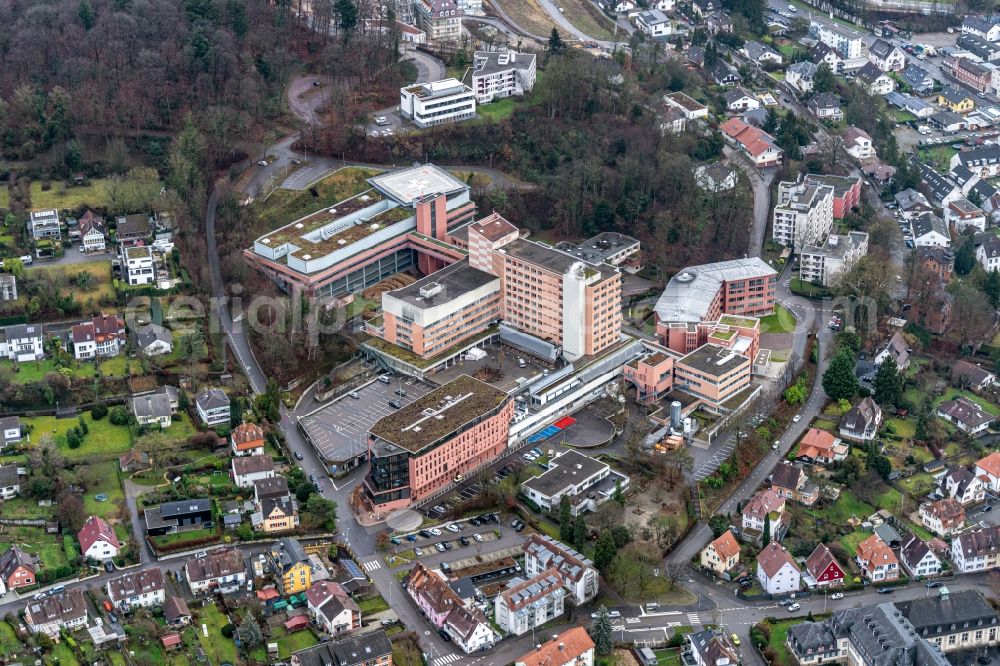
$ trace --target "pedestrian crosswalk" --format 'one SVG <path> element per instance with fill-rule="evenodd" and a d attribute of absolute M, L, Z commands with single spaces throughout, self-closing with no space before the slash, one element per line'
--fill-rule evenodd
<path fill-rule="evenodd" d="M 700 625 L 701 623 L 698 613 L 688 613 L 688 618 L 690 625 L 694 626 L 695 625 Z"/>
<path fill-rule="evenodd" d="M 379 559 L 374 559 L 369 561 L 361 563 L 363 568 L 366 572 L 372 572 L 381 568 L 382 566 L 382 561 Z"/>
<path fill-rule="evenodd" d="M 443 666 L 459 659 L 460 659 L 460 655 L 453 653 L 433 659 L 432 666 Z"/>

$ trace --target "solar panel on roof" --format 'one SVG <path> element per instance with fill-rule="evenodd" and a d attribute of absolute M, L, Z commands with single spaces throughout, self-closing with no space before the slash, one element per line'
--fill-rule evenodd
<path fill-rule="evenodd" d="M 355 578 L 364 578 L 364 576 L 357 564 L 351 559 L 342 560 L 341 564 L 348 573 L 350 575 Z"/>

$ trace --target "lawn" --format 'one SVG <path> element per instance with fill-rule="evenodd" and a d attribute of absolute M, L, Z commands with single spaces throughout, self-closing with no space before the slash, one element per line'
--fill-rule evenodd
<path fill-rule="evenodd" d="M 1000 408 L 992 403 L 973 393 L 955 388 L 949 388 L 943 395 L 934 400 L 935 407 L 947 400 L 953 400 L 957 397 L 962 396 L 981 406 L 986 412 L 996 417 L 1000 415 Z"/>
<path fill-rule="evenodd" d="M 31 441 L 37 444 L 45 433 L 50 434 L 59 447 L 61 453 L 69 460 L 80 460 L 97 455 L 104 456 L 123 453 L 131 447 L 132 438 L 128 427 L 111 424 L 108 416 L 95 422 L 89 412 L 83 412 L 83 419 L 88 427 L 88 432 L 79 448 L 70 450 L 65 440 L 67 432 L 78 424 L 78 418 L 57 419 L 53 416 L 22 418 L 21 423 L 32 425 Z"/>
<path fill-rule="evenodd" d="M 853 555 L 856 551 L 858 544 L 873 534 L 870 532 L 866 532 L 859 530 L 857 530 L 840 538 L 839 541 L 843 548 L 849 553 Z"/>
<path fill-rule="evenodd" d="M 69 563 L 62 536 L 45 534 L 44 528 L 28 527 L 18 527 L 9 529 L 3 534 L 4 540 L 0 542 L 0 549 L 5 552 L 11 545 L 17 545 L 27 552 L 38 555 L 41 561 L 43 570 L 64 566 Z"/>
<path fill-rule="evenodd" d="M 573 25 L 583 33 L 597 40 L 611 41 L 615 39 L 614 27 L 611 21 L 597 10 L 588 0 L 561 0 L 558 4 L 564 15 Z M 627 36 L 622 31 L 618 30 L 618 38 L 627 40 Z"/>
<path fill-rule="evenodd" d="M 279 649 L 279 657 L 282 659 L 288 659 L 292 653 L 311 647 L 319 642 L 313 632 L 308 629 L 302 630 L 285 635 L 283 626 L 281 629 L 276 629 L 268 640 L 268 642 L 277 642 Z"/>
<path fill-rule="evenodd" d="M 657 662 L 658 666 L 680 666 L 680 648 L 667 649 L 655 650 L 654 653 L 657 658 Z"/>
<path fill-rule="evenodd" d="M 46 273 L 54 278 L 61 277 L 65 282 L 69 283 L 80 273 L 85 271 L 93 277 L 93 285 L 88 289 L 84 290 L 77 287 L 73 284 L 67 284 L 67 290 L 71 292 L 76 300 L 84 303 L 91 298 L 95 304 L 102 298 L 114 299 L 115 295 L 111 274 L 111 263 L 107 260 L 98 260 L 98 261 L 47 266 L 43 264 L 26 268 L 29 273 Z"/>
<path fill-rule="evenodd" d="M 79 379 L 89 379 L 95 377 L 95 363 L 88 362 L 72 361 L 70 367 L 57 366 L 54 359 L 47 358 L 42 360 L 23 363 L 17 365 L 11 362 L 10 367 L 17 372 L 11 377 L 15 383 L 23 384 L 40 381 L 49 373 L 55 372 Z M 101 361 L 98 369 L 102 376 L 123 376 L 125 366 L 125 358 L 121 356 Z"/>
<path fill-rule="evenodd" d="M 237 650 L 233 641 L 222 636 L 221 629 L 230 622 L 226 616 L 221 613 L 216 606 L 211 604 L 203 607 L 197 614 L 197 619 L 195 623 L 199 640 L 211 664 L 219 664 L 223 662 L 235 663 L 237 659 Z"/>
<path fill-rule="evenodd" d="M 318 182 L 313 187 L 319 196 L 313 197 L 309 190 L 299 191 L 277 189 L 264 200 L 255 205 L 257 216 L 264 231 L 274 229 L 283 226 L 319 209 L 330 206 L 370 188 L 366 179 L 380 172 L 376 170 L 354 167 L 347 167 L 337 171 Z"/>
<path fill-rule="evenodd" d="M 33 208 L 43 208 L 74 209 L 84 206 L 103 207 L 108 204 L 106 185 L 107 179 L 91 179 L 87 185 L 69 187 L 60 182 L 53 182 L 49 190 L 43 191 L 41 181 L 33 181 L 30 186 L 31 202 Z M 3 186 L 0 190 L 0 208 L 7 208 L 9 204 L 9 194 L 7 188 Z"/>
<path fill-rule="evenodd" d="M 368 598 L 364 598 L 358 601 L 358 605 L 363 615 L 370 615 L 379 613 L 389 609 L 388 603 L 380 596 L 378 594 Z"/>
<path fill-rule="evenodd" d="M 897 481 L 897 485 L 903 489 L 908 495 L 914 499 L 919 499 L 931 491 L 936 481 L 931 473 L 921 472 L 901 480 Z"/>
<path fill-rule="evenodd" d="M 777 666 L 792 666 L 795 662 L 790 653 L 786 644 L 788 631 L 791 626 L 802 622 L 802 619 L 792 619 L 777 622 L 771 625 L 771 632 L 768 646 L 775 652 L 775 662 Z"/>
<path fill-rule="evenodd" d="M 891 512 L 896 513 L 901 505 L 901 493 L 893 487 L 888 487 L 874 498 L 877 508 L 886 509 Z"/>
<path fill-rule="evenodd" d="M 101 463 L 92 463 L 92 466 L 100 470 L 100 483 L 95 487 L 89 488 L 84 496 L 84 508 L 87 515 L 97 515 L 103 518 L 109 518 L 118 514 L 118 503 L 124 499 L 124 495 L 118 471 L 118 463 L 112 459 Z M 108 499 L 99 503 L 95 498 L 98 494 L 107 495 Z"/>
<path fill-rule="evenodd" d="M 25 650 L 25 646 L 19 641 L 11 625 L 5 621 L 0 621 L 0 650 L 5 655 L 12 657 L 18 657 L 20 652 Z"/>
<path fill-rule="evenodd" d="M 55 645 L 49 658 L 51 663 L 59 664 L 59 666 L 70 666 L 80 664 L 76 658 L 72 649 L 64 641 Z"/>
<path fill-rule="evenodd" d="M 764 333 L 782 333 L 793 332 L 797 323 L 791 312 L 776 302 L 774 314 L 761 318 L 760 323 L 760 330 Z"/>
<path fill-rule="evenodd" d="M 162 535 L 149 537 L 155 547 L 160 548 L 171 546 L 192 541 L 197 541 L 210 538 L 214 536 L 218 536 L 218 532 L 214 529 L 196 529 Z"/>
<path fill-rule="evenodd" d="M 903 438 L 911 438 L 915 437 L 915 433 L 916 421 L 910 418 L 903 419 L 897 418 L 889 418 L 885 423 L 892 424 L 896 435 Z"/>
<path fill-rule="evenodd" d="M 850 491 L 845 489 L 836 501 L 822 509 L 810 508 L 805 511 L 815 518 L 824 519 L 837 527 L 845 525 L 852 516 L 862 519 L 874 513 L 875 509 L 870 505 L 855 497 Z"/>
<path fill-rule="evenodd" d="M 481 105 L 477 107 L 477 112 L 480 117 L 492 123 L 497 123 L 511 116 L 515 108 L 516 101 L 512 98 L 508 97 L 494 101 L 490 103 Z"/>
<path fill-rule="evenodd" d="M 916 120 L 916 116 L 909 112 L 902 109 L 892 109 L 891 114 L 896 123 L 901 123 Z"/>

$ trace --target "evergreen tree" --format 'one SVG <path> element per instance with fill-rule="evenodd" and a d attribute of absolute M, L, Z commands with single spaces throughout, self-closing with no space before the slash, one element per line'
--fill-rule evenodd
<path fill-rule="evenodd" d="M 96 15 L 93 7 L 89 0 L 81 0 L 78 6 L 78 16 L 80 19 L 85 31 L 89 31 L 93 26 L 96 19 Z"/>
<path fill-rule="evenodd" d="M 579 551 L 582 551 L 587 541 L 588 530 L 582 514 L 577 516 L 575 523 L 573 524 L 572 539 L 574 547 Z"/>
<path fill-rule="evenodd" d="M 770 513 L 765 515 L 763 530 L 762 541 L 762 546 L 765 547 L 770 544 L 771 538 L 771 522 Z"/>
<path fill-rule="evenodd" d="M 595 545 L 593 561 L 600 571 L 604 571 L 614 558 L 617 552 L 616 546 L 610 530 L 605 530 L 600 535 Z"/>
<path fill-rule="evenodd" d="M 624 507 L 625 501 L 625 497 L 622 488 L 620 480 L 616 481 L 615 488 L 611 496 L 612 500 L 617 502 L 620 506 Z"/>
<path fill-rule="evenodd" d="M 982 289 L 992 306 L 996 308 L 1000 306 L 1000 271 L 993 269 L 988 274 L 983 284 Z"/>
<path fill-rule="evenodd" d="M 549 37 L 548 44 L 549 51 L 554 54 L 562 52 L 565 46 L 557 28 L 553 27 Z"/>
<path fill-rule="evenodd" d="M 854 371 L 855 361 L 853 353 L 848 348 L 842 348 L 831 361 L 822 378 L 822 386 L 829 397 L 835 400 L 843 399 L 849 399 L 857 393 L 859 386 Z"/>
<path fill-rule="evenodd" d="M 824 62 L 819 65 L 813 80 L 813 89 L 814 93 L 831 92 L 835 90 L 836 84 L 833 72 L 828 63 Z"/>
<path fill-rule="evenodd" d="M 564 542 L 570 542 L 573 538 L 573 522 L 571 504 L 568 496 L 564 495 L 560 498 L 559 509 L 559 521 L 560 539 Z"/>
<path fill-rule="evenodd" d="M 263 642 L 263 635 L 259 624 L 252 613 L 248 612 L 245 617 L 238 630 L 241 645 L 245 650 L 249 650 L 259 645 Z"/>
<path fill-rule="evenodd" d="M 598 615 L 591 629 L 590 634 L 595 644 L 595 649 L 596 653 L 603 656 L 611 653 L 612 647 L 612 626 L 607 608 L 602 605 L 598 611 Z"/>
<path fill-rule="evenodd" d="M 892 357 L 888 357 L 877 368 L 873 384 L 875 401 L 882 405 L 898 406 L 902 398 L 905 379 L 899 371 L 896 362 Z"/>
<path fill-rule="evenodd" d="M 350 0 L 337 0 L 335 4 L 335 8 L 339 21 L 339 26 L 345 33 L 345 41 L 358 22 L 358 10 L 356 5 Z"/>
<path fill-rule="evenodd" d="M 704 50 L 704 66 L 706 70 L 709 70 L 717 64 L 718 60 L 718 53 L 714 41 L 710 41 L 706 46 Z"/>
<path fill-rule="evenodd" d="M 974 236 L 970 235 L 965 238 L 955 257 L 955 271 L 958 275 L 963 276 L 968 275 L 972 270 L 976 263 L 974 240 Z"/>

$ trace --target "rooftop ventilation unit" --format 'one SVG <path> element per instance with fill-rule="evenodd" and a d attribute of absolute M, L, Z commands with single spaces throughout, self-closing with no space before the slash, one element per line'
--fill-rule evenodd
<path fill-rule="evenodd" d="M 439 282 L 431 282 L 419 289 L 419 295 L 424 298 L 432 298 L 441 292 L 443 287 Z"/>

